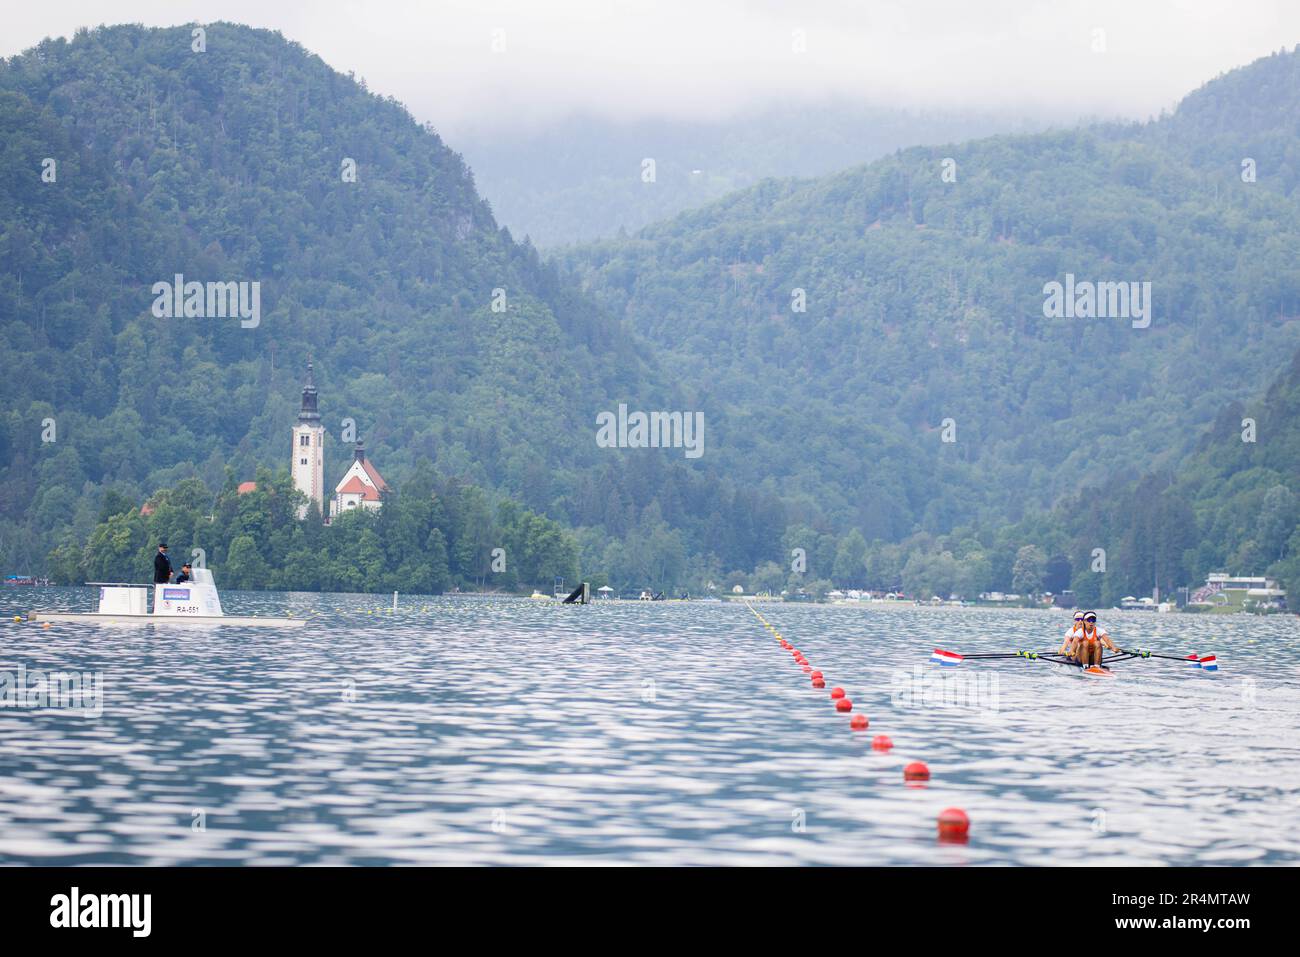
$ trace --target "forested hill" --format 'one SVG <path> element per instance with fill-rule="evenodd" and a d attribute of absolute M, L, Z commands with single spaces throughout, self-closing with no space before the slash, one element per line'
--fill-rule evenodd
<path fill-rule="evenodd" d="M 1300 184 L 1300 55 L 1282 52 L 1215 79 L 1184 98 L 1173 115 L 1147 129 L 1152 142 L 1180 151 L 1200 167 L 1218 169 L 1240 176 L 1246 160 L 1253 164 L 1259 186 L 1295 197 Z"/>
<path fill-rule="evenodd" d="M 1125 595 L 1147 594 L 1158 584 L 1168 594 L 1174 586 L 1199 583 L 1210 570 L 1227 570 L 1239 574 L 1270 574 L 1289 588 L 1293 609 L 1300 590 L 1300 395 L 1300 351 L 1285 372 L 1258 399 L 1226 407 L 1202 436 L 1195 451 L 1173 471 L 1153 472 L 1137 480 L 1115 479 L 1062 503 L 1043 542 L 1047 550 L 1060 549 L 1072 558 L 1075 590 L 1084 604 L 1115 604 Z M 1089 566 L 1094 548 L 1106 549 L 1106 574 L 1094 574 Z"/>
<path fill-rule="evenodd" d="M 345 418 L 393 487 L 454 490 L 465 480 L 574 528 L 583 575 L 622 587 L 722 584 L 775 589 L 802 581 L 926 587 L 959 563 L 966 592 L 1036 580 L 1036 558 L 1019 555 L 1019 537 L 1061 550 L 1078 490 L 1178 469 L 1222 409 L 1255 398 L 1300 344 L 1300 209 L 1293 149 L 1300 110 L 1294 53 L 1280 54 L 1212 82 L 1161 121 L 912 149 L 816 181 L 770 181 L 622 240 L 568 252 L 557 269 L 496 224 L 462 159 L 402 109 L 275 33 L 216 23 L 198 52 L 190 28 L 101 27 L 0 62 L 0 363 L 0 572 L 45 572 L 53 548 L 66 569 L 93 534 L 106 537 L 146 500 L 202 518 L 204 492 L 237 517 L 260 507 L 234 483 L 285 464 L 306 361 L 314 360 L 332 484 L 346 465 Z M 704 451 L 599 448 L 595 416 L 619 407 L 703 414 Z M 1045 317 L 1045 285 L 1066 280 L 1151 284 L 1151 319 Z M 258 320 L 159 317 L 156 284 L 196 281 L 260 284 Z M 466 529 L 445 529 L 447 581 L 477 581 L 488 551 Z M 399 509 L 386 519 L 427 544 L 437 510 Z M 539 525 L 509 504 L 498 524 L 528 542 Z M 311 553 L 286 527 L 263 563 Z M 254 581 L 260 566 L 233 525 L 229 543 Z M 491 511 L 480 502 L 444 511 L 451 526 Z M 318 586 L 349 583 L 345 547 Z M 1069 580 L 1074 551 L 1054 556 L 1053 580 Z M 267 514 L 290 515 L 267 476 Z M 794 550 L 807 552 L 806 576 L 788 575 Z M 364 587 L 391 587 L 380 562 Z M 1216 557 L 1193 549 L 1185 574 Z"/>
<path fill-rule="evenodd" d="M 572 526 L 588 523 L 590 514 L 615 536 L 668 534 L 668 523 L 713 535 L 712 547 L 738 565 L 759 547 L 754 519 L 766 513 L 754 495 L 682 462 L 650 461 L 592 440 L 596 412 L 628 402 L 633 408 L 697 408 L 624 329 L 497 226 L 469 171 L 432 129 L 280 35 L 224 23 L 206 27 L 205 49 L 196 52 L 190 27 L 147 29 L 132 25 L 81 31 L 0 63 L 0 566 L 5 572 L 40 572 L 51 549 L 65 540 L 85 540 L 107 488 L 140 503 L 157 490 L 196 476 L 216 493 L 229 465 L 239 478 L 252 478 L 258 467 L 288 467 L 290 429 L 308 359 L 314 360 L 324 423 L 332 439 L 326 481 L 331 485 L 347 466 L 342 420 L 353 419 L 370 457 L 397 486 L 429 462 L 441 473 L 497 489 Z M 253 326 L 231 318 L 156 318 L 154 283 L 260 282 L 260 321 Z M 779 536 L 780 517 L 756 525 Z"/>
<path fill-rule="evenodd" d="M 886 155 L 903 146 L 970 139 L 995 133 L 1045 128 L 1046 122 L 967 110 L 916 112 L 835 99 L 747 110 L 719 119 L 624 118 L 578 115 L 505 132 L 495 123 L 456 131 L 452 139 L 473 168 L 480 191 L 491 202 L 496 216 L 518 236 L 528 236 L 542 248 L 629 233 L 772 176 L 821 176 Z M 643 164 L 653 160 L 653 176 Z"/>
<path fill-rule="evenodd" d="M 672 359 L 684 376 L 709 381 L 718 399 L 753 411 L 752 458 L 764 462 L 766 481 L 797 491 L 816 520 L 861 528 L 868 538 L 897 539 L 919 529 L 938 534 L 962 525 L 996 525 L 1116 475 L 1174 466 L 1225 404 L 1250 398 L 1279 373 L 1300 342 L 1300 205 L 1292 187 L 1300 95 L 1294 51 L 1269 57 L 1206 85 L 1175 113 L 1149 124 L 1109 125 L 903 151 L 875 163 L 811 181 L 770 181 L 622 240 L 579 247 L 565 261 L 592 291 Z M 1151 283 L 1151 318 L 1046 316 L 1047 284 L 1087 282 Z M 1240 159 L 1256 158 L 1256 180 L 1243 179 Z"/>

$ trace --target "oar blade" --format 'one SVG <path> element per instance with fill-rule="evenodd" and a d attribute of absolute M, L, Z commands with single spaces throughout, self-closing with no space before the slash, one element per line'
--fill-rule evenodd
<path fill-rule="evenodd" d="M 952 667 L 960 665 L 965 658 L 957 653 L 937 648 L 934 648 L 930 661 L 936 664 L 947 667 Z"/>

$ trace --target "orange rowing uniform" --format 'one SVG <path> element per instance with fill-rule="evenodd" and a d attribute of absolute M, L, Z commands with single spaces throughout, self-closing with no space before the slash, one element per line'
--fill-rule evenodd
<path fill-rule="evenodd" d="M 1080 641 L 1096 644 L 1100 642 L 1103 637 L 1109 640 L 1109 634 L 1104 629 L 1094 624 L 1090 630 L 1086 622 L 1079 636 Z M 1102 655 L 1098 655 L 1098 664 L 1100 664 Z M 1101 653 L 1104 654 L 1104 646 Z"/>

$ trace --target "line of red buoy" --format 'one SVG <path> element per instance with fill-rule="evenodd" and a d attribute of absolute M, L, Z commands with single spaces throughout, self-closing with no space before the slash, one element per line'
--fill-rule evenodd
<path fill-rule="evenodd" d="M 947 808 L 940 812 L 937 824 L 939 841 L 945 843 L 967 843 L 969 831 L 969 818 L 961 808 Z M 784 650 L 790 651 L 794 660 L 809 677 L 812 687 L 820 690 L 826 687 L 825 675 L 820 671 L 814 670 L 804 655 L 781 635 L 778 630 L 750 605 L 746 603 L 747 607 L 760 623 L 773 635 Z M 903 776 L 905 784 L 910 787 L 925 787 L 930 778 L 930 771 L 927 765 L 920 761 L 913 761 L 904 766 Z M 838 713 L 852 712 L 853 705 L 843 688 L 837 686 L 831 689 L 830 696 Z M 872 750 L 887 752 L 894 746 L 888 735 L 878 734 L 872 740 Z M 869 726 L 869 719 L 865 714 L 857 713 L 850 720 L 850 728 L 855 731 L 866 730 Z"/>

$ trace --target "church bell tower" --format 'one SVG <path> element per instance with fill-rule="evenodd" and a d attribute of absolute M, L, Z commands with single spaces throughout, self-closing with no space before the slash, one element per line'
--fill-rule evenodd
<path fill-rule="evenodd" d="M 323 448 L 324 430 L 317 407 L 318 397 L 313 378 L 313 367 L 309 362 L 302 397 L 301 411 L 293 427 L 291 474 L 294 486 L 316 504 L 324 517 Z M 300 519 L 306 516 L 310 506 L 301 506 L 297 512 Z"/>

